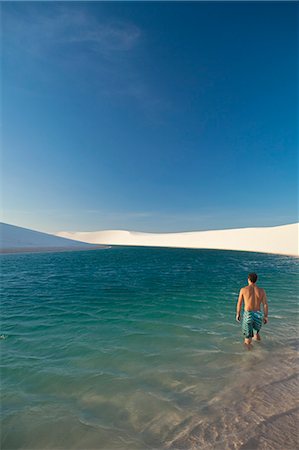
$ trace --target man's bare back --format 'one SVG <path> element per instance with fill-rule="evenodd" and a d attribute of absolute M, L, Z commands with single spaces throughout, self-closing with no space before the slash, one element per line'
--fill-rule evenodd
<path fill-rule="evenodd" d="M 264 305 L 264 300 L 266 296 L 265 290 L 261 288 L 260 288 L 254 284 L 250 285 L 246 286 L 241 289 L 240 293 L 242 293 L 244 301 L 244 310 L 247 311 L 260 311 L 261 305 L 262 302 Z"/>

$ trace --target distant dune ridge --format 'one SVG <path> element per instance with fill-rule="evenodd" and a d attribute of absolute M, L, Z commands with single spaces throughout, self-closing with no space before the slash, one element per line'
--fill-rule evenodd
<path fill-rule="evenodd" d="M 195 248 L 235 250 L 270 253 L 297 256 L 299 255 L 298 243 L 299 223 L 278 226 L 231 229 L 223 230 L 199 231 L 167 233 L 150 233 L 121 230 L 109 230 L 90 232 L 62 232 L 56 233 L 57 236 L 96 244 L 144 246 Z"/>
<path fill-rule="evenodd" d="M 261 252 L 295 256 L 299 256 L 298 240 L 299 230 L 299 223 L 270 227 L 243 228 L 235 229 L 168 233 L 151 233 L 121 230 L 109 230 L 90 232 L 75 232 L 61 231 L 54 235 L 12 225 L 0 223 L 0 252 L 21 251 L 57 250 L 94 249 L 109 245 L 146 246 L 215 249 Z"/>
<path fill-rule="evenodd" d="M 80 242 L 78 239 L 74 240 L 67 238 L 60 237 L 50 234 L 37 231 L 0 222 L 0 252 L 36 251 L 43 250 L 47 251 L 60 250 L 89 249 L 98 248 L 98 245 L 91 244 L 84 242 Z"/>

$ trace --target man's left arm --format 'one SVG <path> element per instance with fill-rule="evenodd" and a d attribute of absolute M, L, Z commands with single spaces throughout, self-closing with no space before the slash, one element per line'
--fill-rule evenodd
<path fill-rule="evenodd" d="M 242 307 L 243 299 L 244 301 L 243 294 L 243 288 L 241 288 L 239 295 L 238 301 L 237 304 L 237 306 L 236 319 L 239 323 L 240 321 L 241 311 Z"/>

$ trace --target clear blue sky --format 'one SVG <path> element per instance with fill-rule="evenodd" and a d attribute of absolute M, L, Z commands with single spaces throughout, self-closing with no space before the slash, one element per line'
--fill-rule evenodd
<path fill-rule="evenodd" d="M 43 231 L 87 231 L 107 229 L 130 229 L 140 231 L 178 231 L 278 225 L 298 221 L 298 128 L 298 4 L 285 2 L 219 3 L 182 2 L 146 3 L 83 3 L 2 2 L 2 86 L 3 144 L 2 167 L 3 221 Z"/>

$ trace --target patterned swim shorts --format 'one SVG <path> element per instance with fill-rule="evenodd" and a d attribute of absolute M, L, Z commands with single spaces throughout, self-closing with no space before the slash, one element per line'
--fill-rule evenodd
<path fill-rule="evenodd" d="M 252 338 L 253 336 L 253 330 L 260 331 L 262 325 L 262 321 L 263 315 L 261 311 L 244 311 L 242 325 L 242 330 L 245 337 L 246 338 Z"/>

